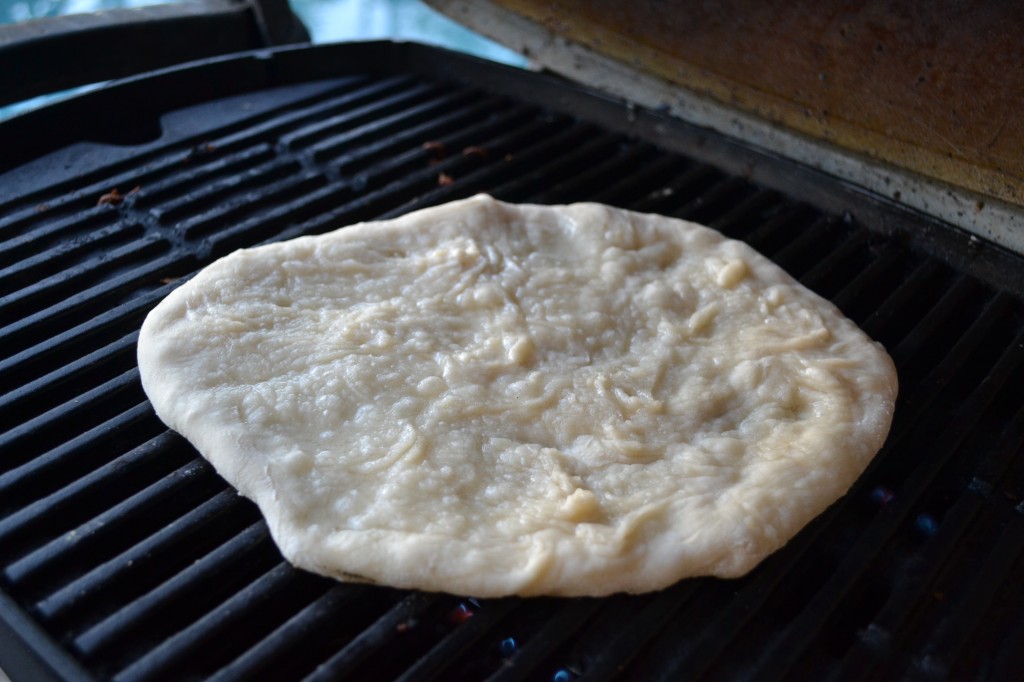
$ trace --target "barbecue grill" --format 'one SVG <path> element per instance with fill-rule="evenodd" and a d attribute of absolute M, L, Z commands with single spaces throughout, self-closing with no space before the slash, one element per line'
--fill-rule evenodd
<path fill-rule="evenodd" d="M 414 44 L 367 43 L 265 49 L 173 67 L 77 97 L 0 125 L 0 148 L 14 150 L 0 179 L 0 382 L 0 665 L 16 679 L 143 681 L 160 679 L 456 680 L 757 679 L 1013 679 L 1024 666 L 1024 414 L 1018 389 L 1024 378 L 1024 258 L 876 194 L 733 139 L 563 80 Z M 738 580 L 691 579 L 654 594 L 596 599 L 479 599 L 339 583 L 294 569 L 283 561 L 254 505 L 234 493 L 184 440 L 159 423 L 141 390 L 134 354 L 138 331 L 146 312 L 200 267 L 237 248 L 331 230 L 356 221 L 387 217 L 480 192 L 508 201 L 554 203 L 590 200 L 699 221 L 751 244 L 839 307 L 892 353 L 902 387 L 888 444 L 848 494 L 750 574 Z"/>

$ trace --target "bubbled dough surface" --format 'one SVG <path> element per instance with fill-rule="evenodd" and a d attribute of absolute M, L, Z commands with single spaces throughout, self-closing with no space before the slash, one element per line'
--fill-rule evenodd
<path fill-rule="evenodd" d="M 692 575 L 739 576 L 785 542 L 847 489 L 881 446 L 890 425 L 897 379 L 889 356 L 830 305 L 748 247 L 695 224 L 588 204 L 553 207 L 509 205 L 481 196 L 400 217 L 235 253 L 214 263 L 168 297 L 146 319 L 138 345 L 143 384 L 160 418 L 189 439 L 228 481 L 258 503 L 283 554 L 299 567 L 342 578 L 481 596 L 513 594 L 596 595 L 655 590 Z"/>

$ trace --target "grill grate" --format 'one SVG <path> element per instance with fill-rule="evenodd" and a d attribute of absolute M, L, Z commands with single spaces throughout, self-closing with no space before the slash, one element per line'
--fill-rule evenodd
<path fill-rule="evenodd" d="M 1024 301 L 996 284 L 1011 277 L 983 258 L 950 258 L 890 225 L 911 219 L 888 207 L 881 226 L 774 185 L 729 172 L 728 156 L 718 165 L 673 151 L 663 137 L 623 134 L 605 120 L 486 91 L 479 64 L 461 74 L 447 55 L 429 53 L 448 65 L 440 75 L 406 72 L 344 76 L 180 139 L 162 140 L 79 177 L 58 179 L 0 207 L 0 327 L 3 430 L 0 440 L 0 585 L 13 602 L 7 623 L 27 613 L 43 630 L 32 646 L 57 646 L 62 662 L 49 670 L 122 681 L 189 678 L 424 679 L 770 679 L 903 677 L 1003 679 L 1022 664 L 1024 622 L 1024 414 L 1017 391 L 1024 378 Z M 705 222 L 753 245 L 838 306 L 891 350 L 901 376 L 901 395 L 890 441 L 852 491 L 754 572 L 738 581 L 688 580 L 658 594 L 590 599 L 474 600 L 336 583 L 292 569 L 282 561 L 253 505 L 233 494 L 186 442 L 158 423 L 141 390 L 134 358 L 137 332 L 145 313 L 190 272 L 238 247 L 323 231 L 356 221 L 391 216 L 481 191 L 511 201 L 562 202 L 593 200 Z M 114 188 L 140 188 L 115 205 L 95 205 Z"/>

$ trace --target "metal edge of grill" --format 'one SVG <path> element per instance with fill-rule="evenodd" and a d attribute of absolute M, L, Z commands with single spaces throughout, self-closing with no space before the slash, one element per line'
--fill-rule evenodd
<path fill-rule="evenodd" d="M 392 673 L 413 679 L 451 675 L 452 662 L 501 680 L 541 673 L 611 678 L 622 668 L 643 678 L 684 670 L 726 677 L 775 661 L 779 675 L 828 671 L 828 647 L 843 650 L 833 679 L 857 679 L 888 668 L 925 678 L 946 676 L 955 662 L 942 651 L 987 628 L 961 601 L 929 639 L 907 605 L 942 616 L 940 606 L 891 593 L 892 584 L 943 584 L 945 565 L 975 570 L 987 580 L 971 584 L 968 596 L 993 606 L 983 587 L 1003 585 L 1021 563 L 1021 510 L 1004 501 L 1017 489 L 1022 412 L 1008 403 L 1013 379 L 1021 374 L 1021 258 L 818 173 L 718 136 L 540 74 L 530 74 L 411 44 L 375 43 L 268 51 L 176 69 L 77 99 L 0 128 L 0 140 L 29 139 L 30 129 L 141 98 L 150 107 L 111 138 L 132 144 L 60 151 L 3 177 L 27 191 L 0 204 L 0 250 L 5 259 L 0 308 L 16 317 L 0 334 L 17 352 L 0 360 L 5 412 L 21 420 L 0 437 L 6 456 L 0 486 L 24 498 L 0 510 L 1 583 L 22 603 L 0 602 L 5 635 L 34 651 L 33 672 L 55 678 L 149 679 L 188 672 L 182 657 L 195 656 L 213 639 L 226 636 L 247 604 L 262 597 L 280 616 L 208 666 L 221 679 L 240 679 L 282 668 L 309 624 L 332 622 L 346 609 L 354 623 L 341 641 L 314 638 L 320 662 L 310 678 L 378 675 L 382 648 L 396 642 L 418 654 Z M 131 351 L 140 317 L 180 279 L 233 248 L 392 215 L 485 189 L 504 199 L 548 202 L 592 199 L 700 220 L 759 247 L 889 345 L 908 391 L 886 449 L 853 491 L 750 577 L 740 582 L 687 581 L 653 598 L 488 603 L 333 584 L 283 567 L 250 508 L 230 496 L 205 464 L 156 422 L 138 389 Z M 196 617 L 173 615 L 158 625 L 160 610 L 218 579 L 236 557 L 246 557 L 246 572 L 226 582 L 227 602 L 197 605 Z M 715 650 L 715 636 L 742 638 L 775 621 L 787 623 L 756 659 L 731 660 Z M 196 537 L 203 553 L 194 565 L 156 567 L 148 579 L 131 568 Z M 931 462 L 900 461 L 893 452 L 916 446 L 941 412 L 953 415 Z M 492 158 L 454 154 L 431 167 L 420 143 L 435 136 L 488 150 Z M 190 105 L 199 124 L 155 136 L 163 112 Z M 127 581 L 136 598 L 95 613 L 112 575 Z M 45 166 L 73 153 L 97 166 L 56 180 Z M 972 532 L 1012 549 L 969 556 L 956 547 Z M 679 612 L 706 613 L 718 603 L 729 610 L 702 633 Z M 1009 643 L 984 662 L 992 676 L 1020 661 Z M 99 196 L 126 182 L 142 189 L 110 206 L 94 206 Z M 262 102 L 228 116 L 199 100 Z M 973 443 L 984 453 L 975 474 L 956 449 Z M 787 604 L 798 584 L 816 594 L 802 609 Z M 1001 611 L 995 621 L 1021 636 L 1021 620 Z M 135 493 L 109 507 L 108 496 L 122 484 Z M 70 400 L 63 387 L 82 382 L 92 389 Z M 85 424 L 70 441 L 53 425 Z M 149 629 L 150 639 L 131 647 L 133 628 Z M 175 86 L 198 81 L 206 85 L 174 95 Z M 624 621 L 635 627 L 632 637 L 614 631 Z M 233 91 L 211 94 L 225 77 Z M 49 633 L 23 625 L 46 622 Z M 852 560 L 842 545 L 856 540 Z M 884 560 L 887 547 L 902 560 Z M 1020 604 L 1020 588 L 1006 599 Z"/>

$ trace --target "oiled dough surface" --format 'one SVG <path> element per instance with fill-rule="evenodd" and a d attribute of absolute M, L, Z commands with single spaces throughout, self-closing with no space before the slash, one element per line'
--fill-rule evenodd
<path fill-rule="evenodd" d="M 400 217 L 235 253 L 212 264 L 154 308 L 143 326 L 138 348 L 142 382 L 160 418 L 189 439 L 229 482 L 258 503 L 283 554 L 296 565 L 326 575 L 470 595 L 596 595 L 654 590 L 693 575 L 741 576 L 846 491 L 883 443 L 889 427 L 897 388 L 895 372 L 887 353 L 836 310 L 748 247 L 693 223 L 588 204 L 552 207 L 506 204 L 481 196 Z"/>

